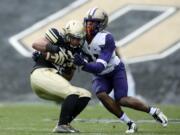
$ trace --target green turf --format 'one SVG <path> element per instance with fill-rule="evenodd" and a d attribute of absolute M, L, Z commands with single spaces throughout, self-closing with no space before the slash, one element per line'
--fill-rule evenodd
<path fill-rule="evenodd" d="M 57 121 L 59 114 L 59 109 L 57 105 L 51 104 L 5 104 L 0 106 L 0 135 L 57 135 L 51 132 L 55 125 Z M 81 131 L 80 135 L 123 135 L 126 129 L 126 125 L 121 123 L 114 122 L 110 123 L 105 123 L 99 122 L 97 123 L 85 121 L 79 121 L 78 119 L 91 119 L 89 120 L 96 119 L 100 120 L 107 119 L 111 119 L 118 120 L 109 113 L 100 105 L 92 106 L 89 105 L 84 112 L 80 115 L 77 120 L 72 123 L 73 126 L 77 128 Z M 138 123 L 139 132 L 135 134 L 144 135 L 180 135 L 180 124 L 174 123 L 170 121 L 168 127 L 166 128 L 161 127 L 158 123 Z M 166 113 L 170 119 L 180 119 L 180 106 L 172 106 L 164 105 L 159 107 Z M 150 116 L 144 113 L 138 112 L 133 110 L 125 109 L 128 115 L 136 121 L 139 120 L 153 120 Z"/>

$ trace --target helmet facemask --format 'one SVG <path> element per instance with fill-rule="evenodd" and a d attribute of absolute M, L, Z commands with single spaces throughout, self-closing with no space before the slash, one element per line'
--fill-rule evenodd
<path fill-rule="evenodd" d="M 82 36 L 73 35 L 71 34 L 67 34 L 66 37 L 66 41 L 70 44 L 68 45 L 72 48 L 81 48 L 85 41 L 85 36 L 84 35 Z"/>

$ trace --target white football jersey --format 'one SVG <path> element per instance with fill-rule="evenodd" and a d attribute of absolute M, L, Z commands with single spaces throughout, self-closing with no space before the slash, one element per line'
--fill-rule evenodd
<path fill-rule="evenodd" d="M 120 62 L 120 60 L 118 56 L 116 55 L 115 50 L 114 50 L 110 59 L 108 62 L 104 59 L 103 58 L 99 58 L 100 54 L 101 55 L 103 48 L 104 46 L 105 48 L 106 36 L 107 35 L 111 33 L 104 31 L 97 33 L 95 37 L 93 39 L 89 45 L 86 41 L 84 45 L 83 44 L 83 49 L 82 49 L 85 53 L 90 55 L 93 60 L 93 62 L 98 62 L 102 63 L 105 67 L 105 69 L 99 74 L 101 75 L 109 73 L 113 71 L 116 65 L 118 65 Z"/>

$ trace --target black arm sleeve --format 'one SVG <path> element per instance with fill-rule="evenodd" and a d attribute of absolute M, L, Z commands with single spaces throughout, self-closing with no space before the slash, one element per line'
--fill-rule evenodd
<path fill-rule="evenodd" d="M 54 53 L 58 53 L 60 50 L 58 46 L 49 44 L 46 46 L 46 52 Z"/>

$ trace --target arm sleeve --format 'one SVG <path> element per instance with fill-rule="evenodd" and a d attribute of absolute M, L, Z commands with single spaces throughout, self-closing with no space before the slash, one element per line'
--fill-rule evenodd
<path fill-rule="evenodd" d="M 102 72 L 105 68 L 103 64 L 99 62 L 89 62 L 91 63 L 87 63 L 83 66 L 82 70 L 83 70 L 90 73 L 94 73 L 94 74 Z"/>
<path fill-rule="evenodd" d="M 115 49 L 116 48 L 114 39 L 112 35 L 110 34 L 109 34 L 106 36 L 105 43 L 104 47 L 102 47 L 102 50 L 97 60 L 97 62 L 101 62 L 106 67 L 108 62 L 109 62 Z"/>
<path fill-rule="evenodd" d="M 59 45 L 64 44 L 64 39 L 65 41 L 64 36 L 64 35 L 56 29 L 55 28 L 51 28 L 47 30 L 45 34 L 45 38 L 51 42 L 53 44 L 58 45 L 61 44 Z"/>
<path fill-rule="evenodd" d="M 49 44 L 46 46 L 46 52 L 54 53 L 58 53 L 60 50 L 58 46 Z"/>

